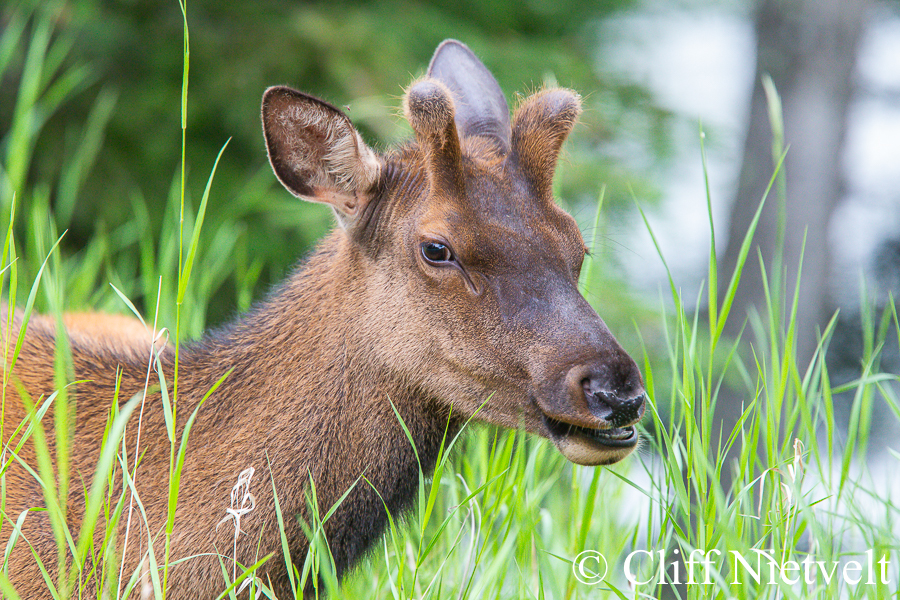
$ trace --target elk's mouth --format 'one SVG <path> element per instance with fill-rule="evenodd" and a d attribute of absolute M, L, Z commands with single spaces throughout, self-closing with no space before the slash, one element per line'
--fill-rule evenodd
<path fill-rule="evenodd" d="M 639 436 L 633 425 L 601 429 L 584 427 L 563 422 L 544 415 L 544 423 L 551 439 L 562 454 L 571 461 L 583 465 L 603 465 L 617 462 L 629 454 L 637 445 Z"/>
<path fill-rule="evenodd" d="M 570 424 L 545 416 L 545 422 L 553 437 L 573 437 L 584 438 L 593 443 L 600 445 L 618 448 L 636 446 L 638 436 L 634 426 L 619 427 L 604 429 L 595 429 Z"/>

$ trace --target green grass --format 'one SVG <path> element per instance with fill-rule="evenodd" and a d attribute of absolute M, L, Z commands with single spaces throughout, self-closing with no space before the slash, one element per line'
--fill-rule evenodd
<path fill-rule="evenodd" d="M 447 440 L 433 477 L 423 478 L 411 512 L 390 517 L 390 528 L 368 556 L 338 586 L 321 526 L 334 508 L 317 506 L 314 485 L 309 501 L 323 518 L 304 525 L 313 544 L 305 564 L 290 565 L 297 590 L 312 577 L 331 598 L 528 598 L 543 599 L 660 597 L 664 589 L 655 581 L 633 585 L 625 579 L 624 562 L 630 551 L 645 551 L 633 565 L 639 582 L 654 579 L 661 551 L 668 562 L 697 550 L 715 557 L 709 570 L 695 570 L 695 579 L 711 582 L 684 587 L 687 598 L 885 598 L 898 596 L 898 507 L 886 491 L 885 476 L 867 466 L 875 453 L 868 433 L 877 403 L 900 422 L 894 375 L 880 372 L 884 344 L 896 343 L 900 325 L 893 305 L 863 313 L 864 347 L 858 379 L 834 386 L 826 359 L 835 320 L 822 333 L 818 352 L 810 364 L 798 364 L 793 344 L 796 290 L 784 290 L 779 277 L 769 277 L 767 309 L 747 321 L 758 343 L 723 338 L 725 321 L 746 319 L 731 312 L 741 271 L 753 248 L 749 231 L 736 273 L 718 273 L 713 234 L 706 288 L 685 293 L 671 277 L 667 299 L 654 311 L 656 322 L 634 322 L 642 347 L 629 349 L 640 360 L 651 400 L 642 446 L 632 458 L 610 468 L 585 468 L 569 464 L 546 440 L 471 423 L 461 437 Z M 20 42 L 26 20 L 32 23 L 26 71 L 9 131 L 3 131 L 3 211 L 6 234 L 2 253 L 3 295 L 8 304 L 59 316 L 66 308 L 92 306 L 128 312 L 133 293 L 145 297 L 148 320 L 173 326 L 174 343 L 199 333 L 204 326 L 206 304 L 223 279 L 239 268 L 240 296 L 248 299 L 260 266 L 228 263 L 238 222 L 219 219 L 213 232 L 204 227 L 207 210 L 215 211 L 214 164 L 196 212 L 183 176 L 189 159 L 182 150 L 167 210 L 167 225 L 156 239 L 150 238 L 143 201 L 134 195 L 135 222 L 120 232 L 98 231 L 80 254 L 63 256 L 57 245 L 78 195 L 79 175 L 93 161 L 114 97 L 103 95 L 70 162 L 57 179 L 25 187 L 25 174 L 42 115 L 65 100 L 84 73 L 63 71 L 65 46 L 49 35 L 55 16 L 36 10 L 20 14 L 0 35 L 0 74 L 8 66 L 3 49 Z M 105 542 L 115 542 L 116 524 L 130 516 L 134 529 L 146 528 L 140 498 L 108 492 L 114 477 L 133 490 L 134 459 L 118 449 L 124 424 L 142 399 L 110 397 L 110 418 L 98 467 L 90 486 L 87 516 L 79 532 L 65 526 L 66 465 L 71 407 L 64 390 L 72 378 L 65 343 L 55 359 L 59 392 L 47 398 L 29 398 L 33 416 L 24 423 L 0 422 L 0 438 L 17 442 L 2 449 L 3 472 L 27 437 L 38 447 L 38 464 L 29 467 L 42 482 L 59 550 L 57 564 L 45 566 L 47 583 L 59 597 L 76 597 L 94 557 L 101 568 L 96 581 L 121 580 L 122 597 L 137 598 L 142 573 L 120 572 L 113 545 L 94 547 L 94 528 L 108 522 Z M 784 561 L 863 561 L 867 549 L 890 560 L 890 585 L 849 585 L 836 575 L 828 584 L 821 572 L 814 583 L 755 582 L 746 572 L 739 575 L 743 585 L 734 585 L 734 552 L 750 561 L 758 549 Z M 165 396 L 170 447 L 170 516 L 178 500 L 178 482 L 194 412 L 178 438 L 177 371 L 172 398 Z M 150 546 L 152 595 L 162 599 L 169 565 L 170 520 L 163 536 Z M 245 582 L 256 592 L 255 567 L 235 565 L 222 547 L 222 597 L 234 597 Z M 579 582 L 572 563 L 584 551 L 599 552 L 609 565 L 603 582 Z M 743 417 L 733 431 L 717 431 L 714 407 L 737 394 L 747 399 Z M 603 268 L 592 259 L 585 267 L 583 283 L 589 297 L 601 296 Z M 839 397 L 852 398 L 849 424 L 839 424 L 834 405 Z M 4 549 L 0 588 L 5 597 L 17 597 L 7 578 L 8 547 Z M 188 110 L 188 30 L 185 18 L 185 78 L 181 110 Z M 28 517 L 5 513 L 6 480 L 0 477 L 0 507 L 8 524 Z M 5 364 L 14 363 L 19 344 L 4 342 Z M 254 485 L 273 485 L 265 469 L 258 470 Z M 781 150 L 777 151 L 772 182 L 777 194 Z M 719 280 L 730 281 L 721 303 L 716 294 Z M 694 307 L 705 293 L 709 309 L 705 315 Z M 879 458 L 891 466 L 900 456 L 893 452 Z M 48 439 L 64 450 L 51 457 Z M 50 196 L 65 199 L 50 211 Z M 286 561 L 286 553 L 258 560 Z M 598 203 L 594 230 L 603 222 Z M 25 240 L 16 239 L 25 219 Z M 5 392 L 4 404 L 20 400 Z"/>

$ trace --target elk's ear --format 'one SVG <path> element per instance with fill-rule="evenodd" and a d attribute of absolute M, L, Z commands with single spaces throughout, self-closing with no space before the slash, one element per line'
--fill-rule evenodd
<path fill-rule="evenodd" d="M 458 132 L 462 136 L 476 135 L 489 137 L 498 143 L 501 151 L 505 154 L 510 150 L 510 130 L 509 107 L 497 81 L 481 61 L 463 44 L 455 40 L 447 39 L 437 48 L 428 68 L 428 77 L 438 80 L 446 86 L 452 94 L 455 107 L 455 120 Z"/>
<path fill-rule="evenodd" d="M 287 87 L 271 87 L 264 93 L 262 105 L 262 121 L 269 159 L 274 172 L 285 188 L 298 197 L 309 201 L 325 203 L 332 206 L 342 227 L 346 227 L 374 195 L 381 168 L 381 160 L 363 141 L 345 114 L 330 104 Z"/>
<path fill-rule="evenodd" d="M 571 90 L 556 88 L 539 92 L 526 99 L 516 111 L 514 116 L 512 136 L 512 154 L 539 197 L 549 197 L 552 193 L 552 181 L 558 156 L 563 143 L 573 127 L 581 110 L 580 96 Z"/>

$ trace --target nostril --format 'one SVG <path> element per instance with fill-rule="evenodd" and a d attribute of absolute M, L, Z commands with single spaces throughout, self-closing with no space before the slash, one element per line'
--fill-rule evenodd
<path fill-rule="evenodd" d="M 593 380 L 587 378 L 582 381 L 582 387 L 589 410 L 595 416 L 601 419 L 610 420 L 615 412 L 616 408 L 616 404 L 613 398 L 608 394 L 600 389 Z"/>

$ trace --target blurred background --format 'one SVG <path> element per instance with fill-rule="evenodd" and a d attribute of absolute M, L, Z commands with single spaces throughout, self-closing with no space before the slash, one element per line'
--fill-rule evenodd
<path fill-rule="evenodd" d="M 707 183 L 720 269 L 730 274 L 741 240 L 765 192 L 782 148 L 772 124 L 789 148 L 784 169 L 766 203 L 734 309 L 740 316 L 764 311 L 757 252 L 790 292 L 804 248 L 796 343 L 802 361 L 811 359 L 818 331 L 841 309 L 831 361 L 850 378 L 858 371 L 863 339 L 859 323 L 900 289 L 900 6 L 896 0 L 680 0 L 531 0 L 524 2 L 434 0 L 205 2 L 189 0 L 190 66 L 186 119 L 188 231 L 219 150 L 230 139 L 213 179 L 193 293 L 200 299 L 185 326 L 189 337 L 220 323 L 262 296 L 333 225 L 329 209 L 297 201 L 278 185 L 267 164 L 258 116 L 261 94 L 268 85 L 288 84 L 345 108 L 370 145 L 383 149 L 410 134 L 398 111 L 404 85 L 424 72 L 434 48 L 448 36 L 466 42 L 496 76 L 510 101 L 544 85 L 568 86 L 584 94 L 586 113 L 567 145 L 556 183 L 559 202 L 578 218 L 589 244 L 596 238 L 596 277 L 590 299 L 630 351 L 639 353 L 638 333 L 651 352 L 667 275 L 636 207 L 645 211 L 677 286 L 704 305 L 705 293 L 694 292 L 707 277 L 710 236 Z M 64 285 L 66 309 L 125 310 L 109 281 L 150 315 L 156 309 L 158 289 L 175 285 L 181 164 L 182 14 L 175 0 L 6 1 L 0 11 L 0 207 L 8 216 L 15 196 L 15 230 L 23 253 L 38 265 L 55 236 L 65 231 L 60 250 L 70 274 Z M 783 107 L 783 125 L 770 117 L 762 76 L 769 75 Z M 605 185 L 604 213 L 594 229 L 595 203 Z M 173 306 L 160 303 L 162 323 L 171 323 Z M 884 360 L 897 362 L 896 343 Z M 701 159 L 701 129 L 709 169 Z"/>

